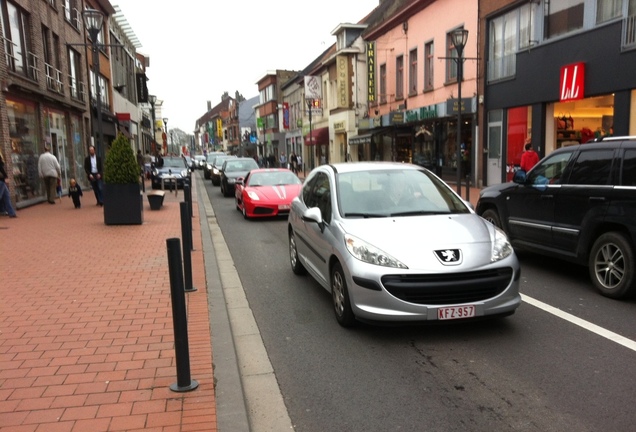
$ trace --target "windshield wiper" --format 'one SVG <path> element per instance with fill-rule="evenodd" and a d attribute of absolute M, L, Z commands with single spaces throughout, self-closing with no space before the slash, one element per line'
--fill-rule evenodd
<path fill-rule="evenodd" d="M 390 215 L 385 214 L 371 213 L 348 212 L 344 214 L 344 217 L 353 217 L 372 218 L 381 218 L 389 216 Z"/>
<path fill-rule="evenodd" d="M 409 216 L 430 215 L 434 215 L 449 214 L 449 212 L 447 211 L 433 211 L 421 210 L 418 210 L 414 211 L 408 211 L 392 213 L 390 215 L 391 217 L 398 216 Z"/>

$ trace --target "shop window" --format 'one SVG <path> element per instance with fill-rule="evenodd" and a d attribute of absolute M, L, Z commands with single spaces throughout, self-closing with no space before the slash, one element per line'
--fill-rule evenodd
<path fill-rule="evenodd" d="M 39 179 L 38 170 L 38 160 L 40 149 L 37 130 L 36 109 L 35 104 L 7 99 L 7 113 L 9 125 L 9 135 L 11 146 L 12 173 L 8 173 L 13 179 L 16 193 L 15 198 L 17 202 L 42 196 L 42 183 Z"/>

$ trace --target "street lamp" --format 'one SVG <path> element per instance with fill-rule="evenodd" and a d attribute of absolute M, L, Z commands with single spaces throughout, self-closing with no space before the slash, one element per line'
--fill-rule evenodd
<path fill-rule="evenodd" d="M 91 43 L 93 62 L 93 71 L 96 101 L 97 120 L 98 124 L 95 142 L 98 156 L 104 161 L 104 145 L 103 141 L 104 137 L 103 132 L 101 101 L 101 89 L 99 79 L 99 72 L 100 68 L 99 61 L 99 50 L 100 44 L 98 40 L 98 36 L 102 29 L 104 20 L 104 14 L 100 11 L 93 9 L 85 9 L 82 13 L 84 20 L 85 26 L 89 34 Z"/>
<path fill-rule="evenodd" d="M 309 149 L 311 156 L 310 161 L 310 170 L 314 168 L 314 154 L 315 148 L 311 147 L 313 142 L 312 129 L 312 117 L 313 99 L 307 99 L 306 102 L 308 107 L 309 115 Z"/>
<path fill-rule="evenodd" d="M 156 129 L 155 108 L 155 104 L 157 99 L 157 95 L 149 95 L 148 100 L 151 106 L 152 112 L 151 111 L 152 121 L 152 138 L 151 147 L 152 155 L 155 156 L 156 154 Z"/>
<path fill-rule="evenodd" d="M 168 142 L 168 125 L 167 127 L 168 122 L 168 118 L 163 118 L 163 121 L 165 126 L 166 144 L 169 155 L 171 152 L 170 145 Z"/>
<path fill-rule="evenodd" d="M 457 162 L 457 192 L 461 197 L 461 133 L 462 109 L 461 90 L 463 62 L 463 53 L 468 37 L 468 30 L 462 28 L 454 30 L 451 34 L 452 42 L 457 52 L 456 62 L 457 62 L 458 101 L 457 110 L 457 135 L 456 144 L 457 150 L 456 154 Z M 467 190 L 469 187 L 467 183 Z"/>

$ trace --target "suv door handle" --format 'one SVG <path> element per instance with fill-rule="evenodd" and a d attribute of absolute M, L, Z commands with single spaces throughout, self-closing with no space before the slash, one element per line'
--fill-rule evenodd
<path fill-rule="evenodd" d="M 552 199 L 554 198 L 554 195 L 550 194 L 544 194 L 543 196 L 542 194 L 540 198 L 543 200 Z"/>
<path fill-rule="evenodd" d="M 607 199 L 604 197 L 589 197 L 589 201 L 592 202 L 603 202 Z"/>

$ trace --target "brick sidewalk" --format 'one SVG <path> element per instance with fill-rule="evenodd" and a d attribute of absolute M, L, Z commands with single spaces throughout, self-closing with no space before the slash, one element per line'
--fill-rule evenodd
<path fill-rule="evenodd" d="M 181 238 L 180 203 L 184 195 L 167 194 L 162 210 L 151 211 L 144 196 L 144 224 L 130 226 L 106 226 L 103 221 L 103 209 L 96 206 L 92 190 L 85 191 L 81 209 L 75 209 L 67 196 L 55 205 L 40 204 L 18 211 L 18 219 L 0 218 L 0 380 L 0 431 L 210 431 L 217 431 L 217 424 L 209 320 L 200 223 L 195 182 L 193 189 L 193 237 L 192 268 L 194 292 L 186 294 L 191 375 L 200 385 L 191 392 L 173 392 L 168 387 L 177 382 L 166 239 Z"/>

